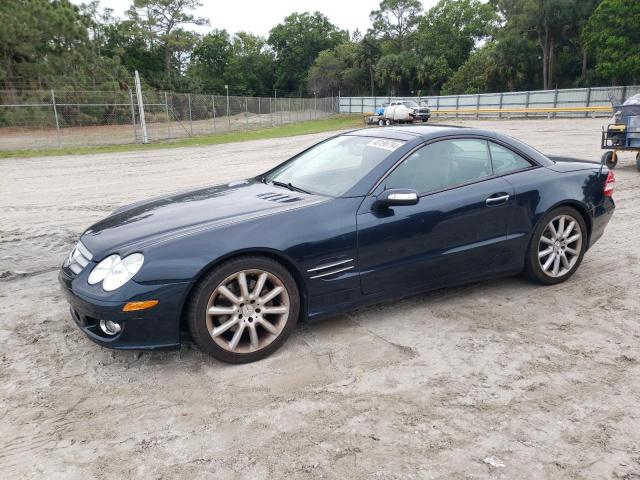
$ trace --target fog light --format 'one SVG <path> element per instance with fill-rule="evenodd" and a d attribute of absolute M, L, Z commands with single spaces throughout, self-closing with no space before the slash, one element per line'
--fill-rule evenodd
<path fill-rule="evenodd" d="M 109 320 L 100 320 L 100 329 L 106 334 L 111 336 L 115 335 L 121 331 L 121 326 L 119 323 Z"/>

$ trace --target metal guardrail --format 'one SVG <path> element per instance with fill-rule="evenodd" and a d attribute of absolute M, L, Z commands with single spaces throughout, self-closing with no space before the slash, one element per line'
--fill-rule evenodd
<path fill-rule="evenodd" d="M 458 116 L 474 115 L 487 117 L 516 116 L 540 116 L 549 115 L 570 117 L 596 115 L 607 116 L 611 111 L 610 94 L 622 101 L 640 92 L 640 86 L 622 86 L 618 87 L 601 87 L 566 89 L 457 95 L 440 96 L 398 97 L 393 96 L 367 97 L 340 97 L 338 110 L 342 113 L 370 113 L 393 99 L 413 100 L 419 103 L 428 103 L 433 114 L 445 116 L 449 115 Z"/>

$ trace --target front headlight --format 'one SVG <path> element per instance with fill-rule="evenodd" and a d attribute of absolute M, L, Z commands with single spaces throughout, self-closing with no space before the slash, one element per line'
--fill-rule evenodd
<path fill-rule="evenodd" d="M 111 291 L 115 290 L 123 285 L 128 281 L 139 271 L 143 264 L 144 260 L 144 256 L 140 253 L 134 253 L 122 259 L 116 254 L 110 256 L 101 261 L 92 271 L 88 279 L 88 283 L 92 285 L 102 282 L 102 288 L 106 291 Z"/>

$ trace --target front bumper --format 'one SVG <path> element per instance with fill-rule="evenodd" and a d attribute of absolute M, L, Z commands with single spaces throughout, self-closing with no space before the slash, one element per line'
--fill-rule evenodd
<path fill-rule="evenodd" d="M 416 112 L 412 114 L 410 116 L 416 120 L 420 120 L 425 121 L 429 119 L 431 115 L 429 114 L 431 113 L 423 112 Z"/>
<path fill-rule="evenodd" d="M 60 269 L 59 280 L 64 294 L 70 306 L 71 316 L 75 323 L 92 341 L 106 348 L 140 350 L 174 350 L 180 348 L 180 321 L 183 302 L 189 287 L 190 283 L 175 283 L 159 285 L 142 285 L 131 281 L 126 284 L 128 299 L 124 301 L 93 298 L 78 291 L 84 279 L 82 274 L 73 279 L 64 269 Z M 148 310 L 129 312 L 123 312 L 122 308 L 127 301 L 139 301 L 153 299 L 160 301 L 158 305 Z M 99 327 L 100 320 L 110 320 L 118 322 L 121 326 L 121 330 L 117 335 L 109 336 L 102 332 Z"/>

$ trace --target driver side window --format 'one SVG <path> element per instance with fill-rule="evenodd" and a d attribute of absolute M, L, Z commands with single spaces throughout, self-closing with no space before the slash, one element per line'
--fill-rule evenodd
<path fill-rule="evenodd" d="M 459 139 L 438 141 L 421 148 L 405 159 L 386 179 L 386 189 L 397 188 L 406 188 L 415 190 L 420 194 L 432 192 L 491 176 L 493 172 L 487 142 L 479 139 Z"/>

